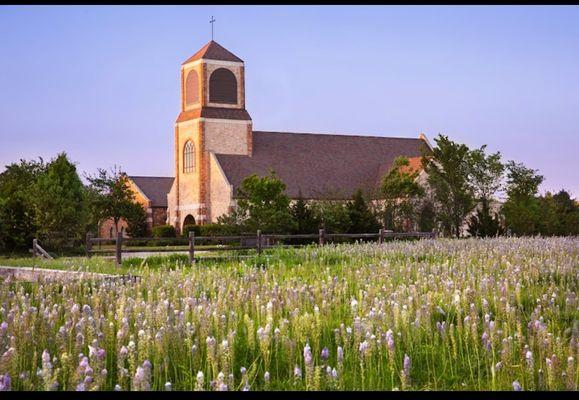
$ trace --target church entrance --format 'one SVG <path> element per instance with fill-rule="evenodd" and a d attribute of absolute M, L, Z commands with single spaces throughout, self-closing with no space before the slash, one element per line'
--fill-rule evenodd
<path fill-rule="evenodd" d="M 196 222 L 195 221 L 194 217 L 192 215 L 188 214 L 185 218 L 183 224 L 183 226 L 188 225 L 195 225 Z"/>

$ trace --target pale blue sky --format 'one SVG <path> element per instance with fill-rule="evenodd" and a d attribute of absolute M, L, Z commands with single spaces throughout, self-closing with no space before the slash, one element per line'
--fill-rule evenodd
<path fill-rule="evenodd" d="M 215 40 L 246 61 L 246 105 L 256 130 L 286 131 L 417 137 L 423 131 L 431 140 L 440 132 L 474 147 L 487 143 L 491 151 L 501 150 L 506 159 L 514 159 L 539 170 L 546 178 L 542 190 L 566 188 L 579 196 L 579 6 L 570 6 L 230 6 L 0 6 L 0 168 L 21 158 L 50 157 L 65 150 L 82 171 L 95 172 L 97 167 L 121 166 L 131 175 L 173 175 L 173 125 L 179 111 L 180 64 L 210 40 L 210 16 L 217 18 Z"/>

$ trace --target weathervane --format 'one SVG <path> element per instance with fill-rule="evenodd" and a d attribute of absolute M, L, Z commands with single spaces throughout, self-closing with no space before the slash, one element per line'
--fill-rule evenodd
<path fill-rule="evenodd" d="M 211 23 L 212 40 L 213 42 L 214 34 L 214 22 L 216 21 L 212 15 L 211 18 L 209 22 Z"/>

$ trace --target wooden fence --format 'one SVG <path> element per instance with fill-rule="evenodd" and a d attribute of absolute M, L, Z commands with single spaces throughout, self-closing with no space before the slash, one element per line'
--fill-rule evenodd
<path fill-rule="evenodd" d="M 146 241 L 154 241 L 158 243 L 173 243 L 179 239 L 173 238 L 125 238 L 121 236 L 114 238 L 93 238 L 89 232 L 86 237 L 86 253 L 89 258 L 94 254 L 114 252 L 117 266 L 122 263 L 122 253 L 139 252 L 166 252 L 187 251 L 189 262 L 193 263 L 195 259 L 196 243 L 204 242 L 239 243 L 238 245 L 227 246 L 221 245 L 204 245 L 200 251 L 231 251 L 255 249 L 259 255 L 264 249 L 276 247 L 298 247 L 304 244 L 280 244 L 283 240 L 309 239 L 321 246 L 325 245 L 329 241 L 337 239 L 356 239 L 377 240 L 380 244 L 388 239 L 411 238 L 436 238 L 436 232 L 394 232 L 381 229 L 377 233 L 333 234 L 326 233 L 324 229 L 320 229 L 318 234 L 262 234 L 259 229 L 255 235 L 209 236 L 196 236 L 192 230 L 187 238 L 180 239 L 185 242 L 179 246 L 187 246 L 186 250 L 171 248 L 156 248 L 152 250 L 144 249 L 137 246 L 123 247 L 124 244 Z M 94 248 L 98 245 L 111 242 L 115 244 L 114 250 L 108 249 Z"/>

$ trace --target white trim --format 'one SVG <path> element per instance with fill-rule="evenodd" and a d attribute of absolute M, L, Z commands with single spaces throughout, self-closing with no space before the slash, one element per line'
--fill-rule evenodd
<path fill-rule="evenodd" d="M 223 66 L 243 66 L 244 62 L 219 60 L 207 59 L 202 58 L 182 65 L 180 70 L 183 70 L 197 66 L 199 64 L 203 63 L 216 65 Z"/>
<path fill-rule="evenodd" d="M 419 138 L 420 139 L 422 139 L 427 145 L 430 149 L 432 152 L 433 148 L 430 142 L 424 133 L 420 133 Z"/>
<path fill-rule="evenodd" d="M 225 123 L 242 124 L 249 125 L 253 124 L 251 120 L 236 120 L 228 119 L 200 118 L 200 120 L 208 122 Z"/>
<path fill-rule="evenodd" d="M 176 123 L 176 126 L 180 128 L 190 125 L 194 125 L 198 122 L 206 122 L 223 123 L 238 124 L 251 125 L 253 121 L 249 120 L 238 120 L 226 119 L 210 118 L 200 117 L 193 119 L 184 121 Z"/>

